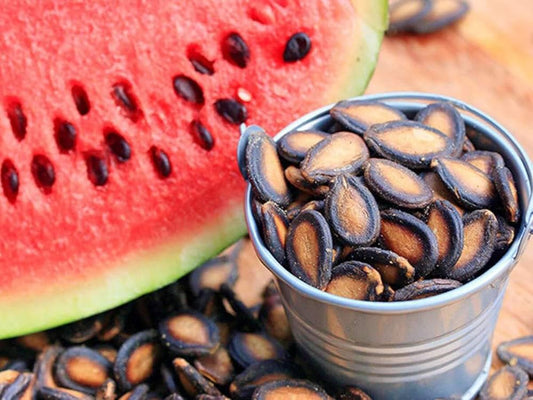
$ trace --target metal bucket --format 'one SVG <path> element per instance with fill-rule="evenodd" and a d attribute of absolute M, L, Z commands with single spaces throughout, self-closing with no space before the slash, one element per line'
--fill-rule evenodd
<path fill-rule="evenodd" d="M 358 99 L 378 100 L 399 108 L 410 116 L 430 102 L 451 101 L 465 118 L 470 138 L 478 148 L 500 152 L 514 175 L 518 187 L 522 217 L 517 229 L 515 240 L 502 258 L 481 276 L 455 290 L 429 298 L 405 302 L 380 303 L 360 301 L 334 296 L 314 288 L 302 282 L 277 262 L 265 246 L 252 214 L 250 184 L 247 190 L 245 200 L 245 213 L 248 230 L 257 254 L 263 263 L 275 276 L 296 342 L 315 370 L 326 380 L 336 385 L 356 385 L 368 392 L 375 399 L 397 399 L 474 398 L 488 375 L 491 361 L 491 341 L 510 273 L 522 253 L 530 235 L 533 207 L 531 200 L 533 176 L 531 163 L 526 153 L 509 132 L 487 115 L 457 100 L 435 95 L 411 93 L 391 93 L 379 95 L 362 96 Z M 329 116 L 330 105 L 306 115 L 289 125 L 276 136 L 276 140 L 290 131 L 314 128 L 327 130 L 333 123 Z M 244 133 L 239 148 L 239 162 L 242 168 L 242 150 L 247 135 L 258 127 L 248 127 Z"/>

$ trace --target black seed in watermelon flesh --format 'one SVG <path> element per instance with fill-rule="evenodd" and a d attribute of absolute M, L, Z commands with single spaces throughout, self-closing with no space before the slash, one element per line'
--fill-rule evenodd
<path fill-rule="evenodd" d="M 150 153 L 152 160 L 155 169 L 161 178 L 165 178 L 169 176 L 172 172 L 172 168 L 169 157 L 165 151 L 153 145 L 150 149 Z"/>
<path fill-rule="evenodd" d="M 306 33 L 300 32 L 291 36 L 287 42 L 285 48 L 283 55 L 283 60 L 286 62 L 295 62 L 300 60 L 304 58 L 309 52 L 311 48 L 311 39 Z"/>
<path fill-rule="evenodd" d="M 2 163 L 1 172 L 1 180 L 4 194 L 10 202 L 14 202 L 18 193 L 19 187 L 19 179 L 18 172 L 12 161 L 7 159 Z"/>
<path fill-rule="evenodd" d="M 31 168 L 32 174 L 37 185 L 46 192 L 52 187 L 55 182 L 55 172 L 54 167 L 50 160 L 46 156 L 41 154 L 37 154 L 32 158 Z"/>
<path fill-rule="evenodd" d="M 85 115 L 89 113 L 90 109 L 90 104 L 87 93 L 84 88 L 78 85 L 74 85 L 71 90 L 72 96 L 76 107 L 80 115 Z"/>
<path fill-rule="evenodd" d="M 223 40 L 222 45 L 222 50 L 223 56 L 226 60 L 235 65 L 241 68 L 245 68 L 249 62 L 250 56 L 250 51 L 248 46 L 242 37 L 237 33 L 231 33 Z"/>
<path fill-rule="evenodd" d="M 231 123 L 238 125 L 246 121 L 248 117 L 248 113 L 246 107 L 238 101 L 228 98 L 220 99 L 215 102 L 215 108 L 218 114 Z"/>
<path fill-rule="evenodd" d="M 187 52 L 187 56 L 194 68 L 198 73 L 206 75 L 213 75 L 215 71 L 214 70 L 213 62 L 209 60 L 200 53 L 196 46 L 189 47 Z"/>
<path fill-rule="evenodd" d="M 76 144 L 76 140 L 77 134 L 76 129 L 70 122 L 59 119 L 54 120 L 55 132 L 55 139 L 60 152 L 67 152 L 74 149 Z"/>
<path fill-rule="evenodd" d="M 198 120 L 192 120 L 190 127 L 193 138 L 200 146 L 206 150 L 211 150 L 214 146 L 214 138 L 206 127 Z"/>
<path fill-rule="evenodd" d="M 107 183 L 109 174 L 107 164 L 103 158 L 95 154 L 91 154 L 86 157 L 86 161 L 88 178 L 95 186 L 102 186 Z"/>
<path fill-rule="evenodd" d="M 174 77 L 173 82 L 174 88 L 177 95 L 182 98 L 189 102 L 201 105 L 205 102 L 203 91 L 199 84 L 191 78 L 184 75 L 181 75 Z"/>
<path fill-rule="evenodd" d="M 12 102 L 8 107 L 7 113 L 14 136 L 20 141 L 23 140 L 26 134 L 27 124 L 27 119 L 22 109 L 21 103 L 16 102 Z"/>
<path fill-rule="evenodd" d="M 112 131 L 105 134 L 105 140 L 106 144 L 111 152 L 115 157 L 118 162 L 124 162 L 130 159 L 131 155 L 131 148 L 128 142 L 124 138 L 123 136 L 116 132 Z"/>
<path fill-rule="evenodd" d="M 134 121 L 138 119 L 142 113 L 138 105 L 138 102 L 132 91 L 131 85 L 125 82 L 123 83 L 118 83 L 113 86 L 113 90 L 112 94 L 116 102 L 120 107 L 124 109 L 128 117 Z"/>

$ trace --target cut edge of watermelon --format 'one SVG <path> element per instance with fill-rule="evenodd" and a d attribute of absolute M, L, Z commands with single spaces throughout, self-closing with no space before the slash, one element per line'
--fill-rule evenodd
<path fill-rule="evenodd" d="M 108 272 L 84 281 L 82 285 L 63 287 L 50 285 L 38 293 L 30 293 L 23 297 L 17 295 L 10 299 L 8 294 L 0 303 L 0 313 L 2 320 L 0 327 L 0 338 L 8 338 L 54 327 L 116 307 L 178 279 L 215 254 L 221 251 L 242 237 L 246 231 L 244 222 L 241 199 L 236 203 L 232 203 L 229 208 L 209 225 L 204 225 L 196 232 L 188 232 L 187 236 L 173 240 L 149 251 L 130 257 L 128 261 L 121 260 L 120 265 L 107 265 Z M 120 287 L 120 291 L 113 290 Z"/>

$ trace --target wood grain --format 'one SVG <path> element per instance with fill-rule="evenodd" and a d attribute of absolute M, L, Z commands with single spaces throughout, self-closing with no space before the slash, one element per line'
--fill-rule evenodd
<path fill-rule="evenodd" d="M 471 11 L 461 22 L 440 32 L 424 36 L 404 35 L 385 38 L 377 68 L 366 93 L 398 91 L 420 91 L 448 95 L 466 102 L 488 113 L 513 133 L 529 154 L 533 154 L 533 22 L 531 11 L 531 0 L 477 0 L 471 2 Z M 493 347 L 502 341 L 533 334 L 533 247 L 530 243 L 512 274 L 494 336 Z M 248 305 L 259 302 L 261 289 L 270 278 L 270 274 L 257 260 L 249 242 L 240 257 L 241 276 L 237 289 Z M 500 367 L 499 361 L 494 356 L 493 368 Z"/>

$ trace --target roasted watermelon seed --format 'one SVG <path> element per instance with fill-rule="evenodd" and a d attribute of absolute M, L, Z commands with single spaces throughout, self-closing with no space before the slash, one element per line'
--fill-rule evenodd
<path fill-rule="evenodd" d="M 432 4 L 431 0 L 397 0 L 399 1 L 392 2 L 389 9 L 389 24 L 386 34 L 396 34 L 410 31 L 415 24 L 419 22 L 430 12 Z"/>
<path fill-rule="evenodd" d="M 506 166 L 493 169 L 492 177 L 493 181 L 503 207 L 504 215 L 509 222 L 514 224 L 518 222 L 520 217 L 520 211 L 518 193 L 512 173 Z"/>
<path fill-rule="evenodd" d="M 413 25 L 412 30 L 417 33 L 422 34 L 426 34 L 440 30 L 454 23 L 464 16 L 468 11 L 470 7 L 465 0 L 431 0 L 432 5 L 429 13 L 419 22 Z"/>
<path fill-rule="evenodd" d="M 461 160 L 468 162 L 482 171 L 487 175 L 491 176 L 494 169 L 497 168 L 504 167 L 505 163 L 501 155 L 495 152 L 478 150 L 474 150 L 466 153 L 462 155 Z"/>
<path fill-rule="evenodd" d="M 496 234 L 496 238 L 495 251 L 503 252 L 510 246 L 514 239 L 515 235 L 515 228 L 508 223 L 503 216 L 497 215 L 496 214 L 498 222 L 498 230 Z"/>
<path fill-rule="evenodd" d="M 267 333 L 282 344 L 287 344 L 291 343 L 293 339 L 287 316 L 279 295 L 280 294 L 272 295 L 265 298 L 259 312 L 259 318 L 264 326 Z"/>
<path fill-rule="evenodd" d="M 155 169 L 158 174 L 161 178 L 166 178 L 172 173 L 172 168 L 170 160 L 166 152 L 156 146 L 152 146 L 150 149 L 150 155 Z"/>
<path fill-rule="evenodd" d="M 112 363 L 95 350 L 80 346 L 75 346 L 67 349 L 60 354 L 55 363 L 54 375 L 57 383 L 63 387 L 94 395 L 99 387 L 110 377 L 112 369 Z"/>
<path fill-rule="evenodd" d="M 227 350 L 224 346 L 220 346 L 212 353 L 199 357 L 194 360 L 194 365 L 201 374 L 216 384 L 221 385 L 226 385 L 233 379 L 234 373 L 234 369 L 231 358 Z"/>
<path fill-rule="evenodd" d="M 114 131 L 110 131 L 105 134 L 105 140 L 106 144 L 111 152 L 115 157 L 118 162 L 125 162 L 131 158 L 131 148 L 129 144 L 123 136 L 118 133 Z"/>
<path fill-rule="evenodd" d="M 23 111 L 20 103 L 15 101 L 8 104 L 7 109 L 7 114 L 13 134 L 17 140 L 21 141 L 25 138 L 27 130 L 27 118 Z"/>
<path fill-rule="evenodd" d="M 174 367 L 181 383 L 186 392 L 192 397 L 202 394 L 221 395 L 220 391 L 195 368 L 186 360 L 182 358 L 174 358 L 173 363 Z"/>
<path fill-rule="evenodd" d="M 109 172 L 107 164 L 104 158 L 96 154 L 90 154 L 86 156 L 87 175 L 89 180 L 96 186 L 102 186 L 106 184 L 108 180 L 109 176 Z"/>
<path fill-rule="evenodd" d="M 77 135 L 77 131 L 73 124 L 69 122 L 62 119 L 57 118 L 54 122 L 55 138 L 59 151 L 65 153 L 69 151 L 74 150 L 76 146 Z"/>
<path fill-rule="evenodd" d="M 16 377 L 13 382 L 8 385 L 2 392 L 0 389 L 0 393 L 2 400 L 20 400 L 30 385 L 32 380 L 33 375 L 27 372 L 23 372 Z"/>
<path fill-rule="evenodd" d="M 289 222 L 287 218 L 284 210 L 275 203 L 270 200 L 262 205 L 261 210 L 262 219 L 261 224 L 263 228 L 263 236 L 265 239 L 266 246 L 280 264 L 283 264 L 285 260 L 285 245 Z"/>
<path fill-rule="evenodd" d="M 479 400 L 490 400 L 501 399 L 520 400 L 526 396 L 528 390 L 527 386 L 529 378 L 527 374 L 520 367 L 507 365 L 498 370 L 486 381 L 479 394 Z"/>
<path fill-rule="evenodd" d="M 89 113 L 91 107 L 89 99 L 87 93 L 84 88 L 80 85 L 72 85 L 71 92 L 74 103 L 80 115 L 85 115 Z"/>
<path fill-rule="evenodd" d="M 234 99 L 228 98 L 224 98 L 216 101 L 214 105 L 217 113 L 227 121 L 233 124 L 238 125 L 246 121 L 248 117 L 248 113 L 246 107 L 241 103 Z"/>
<path fill-rule="evenodd" d="M 210 289 L 214 291 L 218 291 L 223 283 L 233 286 L 238 278 L 238 269 L 234 260 L 230 257 L 224 255 L 209 260 L 192 271 L 189 275 L 189 287 L 194 296 L 199 296 L 201 289 Z"/>
<path fill-rule="evenodd" d="M 394 297 L 394 301 L 403 301 L 421 299 L 450 291 L 463 285 L 457 281 L 449 279 L 432 279 L 430 280 L 422 280 L 414 282 L 400 289 L 396 290 Z"/>
<path fill-rule="evenodd" d="M 222 52 L 224 59 L 237 66 L 241 68 L 245 68 L 250 60 L 250 51 L 248 46 L 240 34 L 233 32 L 228 35 L 223 39 L 222 44 Z"/>
<path fill-rule="evenodd" d="M 372 398 L 365 392 L 361 389 L 357 387 L 349 386 L 350 387 L 346 387 L 342 388 L 338 395 L 338 400 L 372 400 Z"/>
<path fill-rule="evenodd" d="M 262 333 L 251 333 L 237 332 L 232 337 L 228 346 L 228 350 L 230 355 L 236 364 L 243 368 L 260 361 L 266 360 L 279 359 L 277 360 L 285 359 L 287 355 L 282 346 L 272 338 Z"/>
<path fill-rule="evenodd" d="M 257 387 L 252 396 L 252 400 L 281 400 L 289 398 L 313 400 L 328 400 L 332 398 L 326 393 L 324 389 L 317 384 L 307 380 L 298 380 L 291 379 L 287 380 L 279 380 L 268 382 Z"/>
<path fill-rule="evenodd" d="M 203 105 L 205 101 L 203 90 L 197 82 L 191 78 L 184 75 L 179 75 L 173 78 L 173 83 L 174 89 L 177 95 L 187 101 L 194 104 Z"/>
<path fill-rule="evenodd" d="M 97 389 L 96 394 L 96 400 L 115 400 L 117 397 L 116 390 L 117 392 L 116 384 L 114 380 L 110 378 L 109 378 Z"/>
<path fill-rule="evenodd" d="M 209 130 L 198 120 L 193 120 L 190 125 L 190 131 L 194 141 L 200 145 L 204 149 L 210 151 L 214 146 L 215 142 L 213 137 Z"/>
<path fill-rule="evenodd" d="M 330 135 L 324 132 L 311 130 L 312 131 L 293 131 L 283 136 L 277 143 L 277 148 L 280 156 L 289 162 L 294 163 L 298 163 L 303 160 L 308 150 L 313 146 Z"/>
<path fill-rule="evenodd" d="M 89 340 L 95 337 L 99 333 L 103 326 L 103 322 L 102 315 L 96 315 L 76 321 L 66 325 L 61 326 L 58 330 L 59 336 L 64 340 L 70 343 L 79 344 Z"/>
<path fill-rule="evenodd" d="M 328 193 L 330 189 L 328 185 L 322 185 L 310 182 L 303 176 L 300 169 L 293 165 L 289 165 L 284 171 L 284 175 L 286 179 L 292 186 L 301 191 L 312 196 L 323 197 Z"/>
<path fill-rule="evenodd" d="M 516 339 L 501 343 L 497 349 L 498 356 L 502 362 L 508 363 L 520 367 L 531 376 L 533 377 L 533 336 L 525 336 Z"/>
<path fill-rule="evenodd" d="M 9 159 L 5 159 L 2 164 L 1 169 L 1 179 L 4 196 L 11 202 L 14 203 L 16 199 L 19 189 L 19 185 L 20 185 L 18 172 L 13 162 Z"/>
<path fill-rule="evenodd" d="M 118 352 L 116 360 L 113 367 L 114 375 L 122 390 L 131 390 L 134 386 L 142 383 L 152 376 L 158 364 L 160 351 L 158 341 L 159 335 L 156 330 L 151 329 L 139 332 L 131 336 L 123 343 Z"/>
<path fill-rule="evenodd" d="M 292 35 L 288 40 L 285 46 L 283 54 L 283 60 L 288 63 L 296 62 L 304 58 L 308 54 L 311 49 L 311 39 L 305 32 L 299 32 Z"/>
<path fill-rule="evenodd" d="M 196 45 L 190 45 L 187 50 L 187 57 L 191 63 L 193 67 L 198 73 L 206 75 L 213 75 L 215 71 L 214 68 L 214 63 L 206 58 L 200 51 L 199 47 Z"/>
<path fill-rule="evenodd" d="M 379 272 L 368 264 L 356 261 L 347 261 L 332 268 L 331 279 L 325 289 L 327 293 L 338 296 L 356 300 L 361 300 L 374 301 L 378 300 L 383 291 L 383 284 Z"/>
<path fill-rule="evenodd" d="M 116 102 L 125 112 L 128 117 L 134 121 L 138 119 L 142 113 L 139 107 L 138 101 L 133 93 L 131 85 L 127 82 L 120 82 L 113 85 L 112 91 L 112 95 Z"/>
<path fill-rule="evenodd" d="M 32 158 L 31 168 L 32 174 L 37 185 L 39 187 L 46 192 L 52 187 L 55 182 L 56 177 L 54 167 L 52 163 L 48 157 L 41 154 L 37 154 Z"/>
<path fill-rule="evenodd" d="M 222 295 L 228 302 L 235 315 L 236 320 L 241 330 L 252 331 L 258 331 L 263 328 L 260 323 L 252 312 L 237 295 L 233 289 L 226 283 L 223 283 L 220 287 L 220 292 Z"/>
<path fill-rule="evenodd" d="M 37 398 L 44 400 L 92 400 L 92 397 L 85 394 L 81 392 L 69 389 L 54 387 L 39 387 L 36 392 Z"/>
<path fill-rule="evenodd" d="M 124 395 L 119 398 L 119 400 L 149 400 L 147 397 L 149 390 L 149 386 L 145 384 L 140 384 L 135 387 L 129 392 L 125 393 Z"/>

